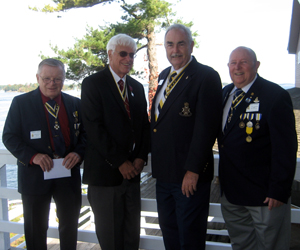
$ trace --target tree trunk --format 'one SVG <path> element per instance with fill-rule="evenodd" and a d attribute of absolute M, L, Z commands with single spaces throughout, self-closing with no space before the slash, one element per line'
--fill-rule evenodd
<path fill-rule="evenodd" d="M 148 92 L 149 110 L 149 117 L 151 120 L 150 113 L 151 115 L 152 101 L 154 96 L 156 92 L 157 88 L 158 70 L 157 56 L 156 49 L 156 39 L 154 31 L 154 26 L 150 25 L 147 29 L 147 39 L 148 43 L 147 50 L 148 61 L 149 73 L 149 88 Z"/>

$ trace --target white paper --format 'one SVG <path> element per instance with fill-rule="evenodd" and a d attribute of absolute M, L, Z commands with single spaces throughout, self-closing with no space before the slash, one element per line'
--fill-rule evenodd
<path fill-rule="evenodd" d="M 53 159 L 53 168 L 48 172 L 44 172 L 44 180 L 51 179 L 67 177 L 70 177 L 71 175 L 71 170 L 66 169 L 65 166 L 62 165 L 64 159 L 62 158 L 58 159 Z"/>

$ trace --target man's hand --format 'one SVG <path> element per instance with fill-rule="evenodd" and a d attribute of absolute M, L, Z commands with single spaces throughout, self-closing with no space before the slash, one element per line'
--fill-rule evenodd
<path fill-rule="evenodd" d="M 138 173 L 141 173 L 144 167 L 145 160 L 144 162 L 144 160 L 140 158 L 136 158 L 133 163 L 134 168 L 136 169 Z"/>
<path fill-rule="evenodd" d="M 37 165 L 41 165 L 40 166 L 44 173 L 46 171 L 49 172 L 53 167 L 53 161 L 47 154 L 43 154 L 39 153 L 33 158 L 33 163 Z"/>
<path fill-rule="evenodd" d="M 75 165 L 81 161 L 81 157 L 76 153 L 74 152 L 70 152 L 64 159 L 63 163 L 63 167 L 64 165 L 66 169 L 72 169 Z"/>
<path fill-rule="evenodd" d="M 264 202 L 265 204 L 268 203 L 268 209 L 270 210 L 274 207 L 279 207 L 283 205 L 284 203 L 275 199 L 267 197 Z"/>
<path fill-rule="evenodd" d="M 138 172 L 130 161 L 129 162 L 128 160 L 124 162 L 119 168 L 119 170 L 123 176 L 124 179 L 128 179 L 128 180 L 133 178 L 138 174 L 139 174 Z"/>
<path fill-rule="evenodd" d="M 199 175 L 190 171 L 187 171 L 184 177 L 182 184 L 182 193 L 188 197 L 189 197 L 194 194 L 194 191 L 197 191 L 197 184 L 199 176 Z"/>

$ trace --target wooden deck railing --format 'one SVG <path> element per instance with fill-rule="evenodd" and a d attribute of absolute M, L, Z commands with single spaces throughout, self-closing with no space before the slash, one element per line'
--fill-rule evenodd
<path fill-rule="evenodd" d="M 21 197 L 15 188 L 7 188 L 6 173 L 6 164 L 16 164 L 16 159 L 6 150 L 0 150 L 0 250 L 20 249 L 26 244 L 24 242 L 16 248 L 11 248 L 10 244 L 24 234 L 23 222 L 14 222 L 10 221 L 8 207 L 8 201 L 16 200 L 20 201 Z M 144 217 L 157 217 L 157 213 L 156 200 L 142 198 L 141 226 L 140 247 L 142 249 L 164 250 L 164 247 L 162 237 L 144 234 L 147 229 L 159 229 L 159 225 L 156 223 L 147 223 Z M 89 208 L 89 203 L 85 194 L 82 194 L 82 211 L 85 215 L 80 217 L 80 222 L 85 222 L 78 230 L 78 241 L 93 243 L 98 243 L 98 241 L 94 230 L 84 230 L 83 227 L 86 227 L 91 221 L 92 213 Z M 209 222 L 217 222 L 224 223 L 219 203 L 210 203 L 209 218 Z M 226 243 L 206 241 L 206 250 L 222 250 L 231 249 L 230 243 Z M 57 226 L 50 225 L 48 232 L 48 238 L 59 238 Z M 292 217 L 291 222 L 300 224 L 300 209 L 294 208 L 296 209 L 292 209 Z M 208 229 L 207 234 L 228 236 L 227 230 L 223 229 L 222 230 Z M 295 180 L 300 180 L 300 159 L 298 159 Z M 218 154 L 215 157 L 215 174 L 218 174 Z M 9 237 L 9 233 L 18 234 L 12 238 Z M 144 171 L 151 171 L 149 166 Z M 150 157 L 149 165 L 151 164 L 151 159 Z"/>

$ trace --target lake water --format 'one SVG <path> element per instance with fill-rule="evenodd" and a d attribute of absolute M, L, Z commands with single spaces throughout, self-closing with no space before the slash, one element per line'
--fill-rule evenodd
<path fill-rule="evenodd" d="M 6 117 L 13 98 L 18 95 L 22 94 L 23 93 L 13 92 L 1 92 L 0 90 L 0 149 L 5 149 L 5 146 L 3 145 L 2 138 L 2 133 Z M 17 169 L 16 165 L 7 165 L 7 179 L 8 187 L 13 188 L 17 188 Z M 292 88 L 295 86 L 291 84 L 283 84 L 282 87 L 286 89 Z M 72 95 L 78 96 L 78 92 L 74 91 L 67 92 Z M 146 96 L 148 91 L 146 85 L 145 88 L 145 95 L 146 93 Z"/>

